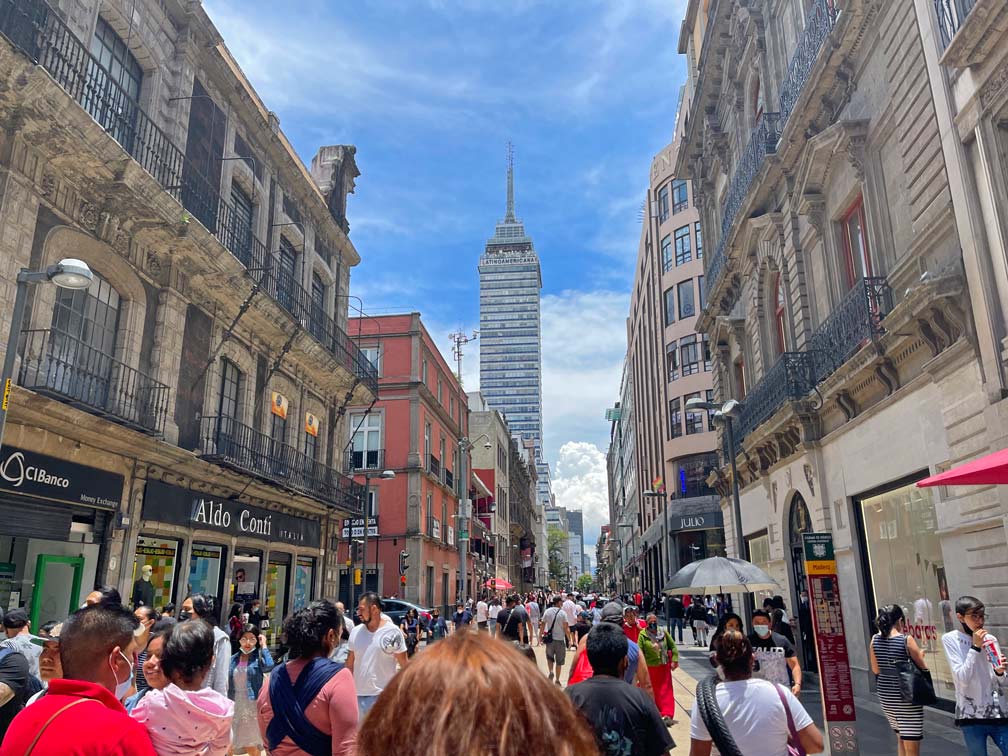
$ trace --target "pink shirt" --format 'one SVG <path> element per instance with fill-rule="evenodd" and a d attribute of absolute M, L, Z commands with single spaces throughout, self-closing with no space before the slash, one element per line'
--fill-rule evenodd
<path fill-rule="evenodd" d="M 307 708 L 305 713 L 308 721 L 323 733 L 332 735 L 332 756 L 350 756 L 354 753 L 358 718 L 358 704 L 353 676 L 349 670 L 343 669 L 333 676 Z M 257 703 L 259 730 L 266 744 L 266 731 L 274 715 L 269 696 L 269 683 L 262 686 Z M 303 756 L 304 752 L 287 737 L 270 752 L 272 756 Z M 287 663 L 286 667 L 292 683 L 296 682 L 300 673 L 311 659 L 297 659 Z"/>

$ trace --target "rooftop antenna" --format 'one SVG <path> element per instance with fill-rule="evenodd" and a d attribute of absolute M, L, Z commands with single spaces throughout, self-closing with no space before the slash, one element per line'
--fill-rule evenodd
<path fill-rule="evenodd" d="M 507 146 L 507 159 L 508 163 L 507 174 L 507 202 L 505 222 L 515 222 L 514 196 L 513 179 L 514 156 L 513 145 L 509 140 Z"/>
<path fill-rule="evenodd" d="M 452 351 L 457 363 L 457 376 L 461 385 L 462 381 L 462 369 L 463 347 L 467 344 L 478 339 L 479 333 L 478 329 L 473 331 L 470 337 L 464 331 L 460 330 L 459 331 L 448 334 L 453 343 Z"/>

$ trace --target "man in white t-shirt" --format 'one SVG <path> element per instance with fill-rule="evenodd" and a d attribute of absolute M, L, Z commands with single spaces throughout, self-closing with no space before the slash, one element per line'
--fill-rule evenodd
<path fill-rule="evenodd" d="M 488 632 L 488 613 L 489 607 L 485 600 L 481 598 L 476 604 L 476 621 L 479 632 Z"/>
<path fill-rule="evenodd" d="M 358 606 L 359 624 L 354 627 L 350 634 L 346 667 L 353 673 L 361 720 L 373 705 L 378 696 L 391 681 L 399 668 L 405 667 L 407 660 L 407 650 L 405 638 L 402 632 L 382 611 L 382 600 L 376 593 L 368 591 L 361 597 Z"/>
<path fill-rule="evenodd" d="M 573 601 L 571 596 L 567 594 L 563 603 L 562 608 L 567 617 L 569 625 L 572 626 L 576 624 L 579 610 L 577 604 Z"/>
<path fill-rule="evenodd" d="M 553 601 L 553 606 L 547 609 L 542 618 L 543 633 L 550 633 L 545 645 L 545 651 L 550 682 L 555 680 L 557 685 L 561 685 L 560 678 L 561 670 L 565 662 L 567 648 L 574 645 L 566 614 L 561 607 L 561 598 L 557 595 Z M 556 668 L 556 674 L 554 679 L 554 663 Z"/>
<path fill-rule="evenodd" d="M 540 629 L 540 606 L 531 593 L 525 606 L 528 615 L 533 628 L 532 635 L 532 645 L 539 644 Z"/>

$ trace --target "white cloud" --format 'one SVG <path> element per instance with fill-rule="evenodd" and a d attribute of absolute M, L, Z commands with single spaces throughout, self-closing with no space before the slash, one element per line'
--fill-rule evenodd
<path fill-rule="evenodd" d="M 582 441 L 569 441 L 562 446 L 555 467 L 555 472 L 552 482 L 557 504 L 568 509 L 580 510 L 583 514 L 585 545 L 586 552 L 593 552 L 601 526 L 609 521 L 606 461 L 604 452 L 593 443 Z"/>

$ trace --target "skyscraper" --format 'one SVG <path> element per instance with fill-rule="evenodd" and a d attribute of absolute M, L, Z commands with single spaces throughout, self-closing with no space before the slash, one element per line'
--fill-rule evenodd
<path fill-rule="evenodd" d="M 487 242 L 479 263 L 480 293 L 480 389 L 489 405 L 506 416 L 510 428 L 515 435 L 534 441 L 537 473 L 537 497 L 544 507 L 551 506 L 550 470 L 542 455 L 541 362 L 540 291 L 542 285 L 539 259 L 522 222 L 515 216 L 513 154 L 509 144 L 507 178 L 507 200 L 505 218 L 497 223 L 494 235 Z"/>

